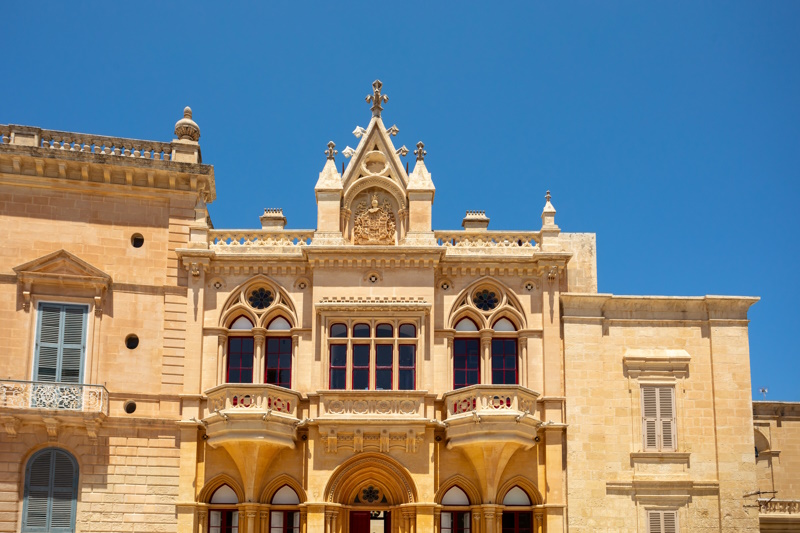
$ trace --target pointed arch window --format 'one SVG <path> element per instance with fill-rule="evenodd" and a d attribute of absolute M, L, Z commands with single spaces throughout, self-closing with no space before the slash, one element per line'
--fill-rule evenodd
<path fill-rule="evenodd" d="M 238 497 L 231 487 L 227 485 L 222 485 L 215 491 L 210 500 L 210 504 L 214 507 L 209 513 L 209 533 L 238 533 L 239 529 L 239 514 L 238 509 L 232 508 L 238 504 Z M 230 508 L 219 508 L 226 506 Z"/>
<path fill-rule="evenodd" d="M 441 503 L 445 507 L 440 516 L 442 533 L 469 533 L 471 530 L 471 514 L 469 510 L 470 500 L 464 491 L 455 485 L 447 491 L 443 497 Z"/>
<path fill-rule="evenodd" d="M 273 509 L 278 508 L 270 512 L 270 524 L 269 533 L 299 533 L 300 529 L 300 511 L 295 507 L 301 503 L 296 492 L 287 485 L 283 485 L 274 495 L 271 502 Z M 291 506 L 290 508 L 282 509 L 283 506 Z"/>
<path fill-rule="evenodd" d="M 527 493 L 519 487 L 515 486 L 507 492 L 502 503 L 507 507 L 503 510 L 502 521 L 502 533 L 533 533 L 533 513 L 529 510 L 515 510 L 514 507 L 530 507 L 531 501 Z"/>
<path fill-rule="evenodd" d="M 78 479 L 78 465 L 73 456 L 65 451 L 57 448 L 47 448 L 34 454 L 27 463 L 25 474 L 22 533 L 66 533 L 74 531 L 75 525 Z"/>

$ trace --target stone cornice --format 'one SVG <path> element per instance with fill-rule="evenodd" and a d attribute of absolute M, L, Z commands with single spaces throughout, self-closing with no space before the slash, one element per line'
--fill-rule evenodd
<path fill-rule="evenodd" d="M 208 203 L 216 198 L 214 171 L 213 166 L 141 157 L 74 151 L 67 149 L 58 149 L 5 144 L 0 143 L 0 173 L 6 173 L 5 180 L 15 178 L 22 183 L 35 183 L 37 179 L 60 180 L 73 186 L 83 184 L 117 186 L 143 191 L 149 189 L 160 191 L 168 190 L 183 193 L 202 194 Z"/>
<path fill-rule="evenodd" d="M 754 417 L 759 418 L 769 418 L 800 417 L 800 402 L 763 401 L 752 401 Z"/>
<path fill-rule="evenodd" d="M 560 295 L 563 314 L 565 319 L 582 319 L 601 318 L 611 320 L 632 320 L 697 321 L 716 320 L 740 323 L 747 320 L 747 312 L 750 306 L 760 300 L 756 297 L 714 296 L 684 297 L 674 296 L 640 296 L 604 294 L 572 293 L 564 293 Z"/>
<path fill-rule="evenodd" d="M 430 313 L 432 305 L 421 297 L 417 298 L 393 297 L 385 297 L 381 298 L 377 297 L 324 297 L 314 305 L 318 312 L 331 311 L 374 312 L 387 312 L 402 311 Z"/>

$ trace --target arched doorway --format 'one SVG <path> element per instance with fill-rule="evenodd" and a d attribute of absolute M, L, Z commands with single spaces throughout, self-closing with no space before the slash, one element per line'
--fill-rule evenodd
<path fill-rule="evenodd" d="M 409 530 L 414 518 L 409 512 L 403 513 L 400 507 L 417 501 L 416 488 L 410 476 L 404 467 L 392 459 L 378 454 L 361 454 L 341 465 L 333 474 L 326 489 L 326 501 L 342 506 L 331 525 L 331 530 L 352 533 L 392 533 Z"/>

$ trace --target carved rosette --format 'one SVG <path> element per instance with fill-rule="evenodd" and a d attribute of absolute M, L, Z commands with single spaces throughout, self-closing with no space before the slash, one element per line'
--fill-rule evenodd
<path fill-rule="evenodd" d="M 372 193 L 370 203 L 365 199 L 359 203 L 355 211 L 353 232 L 355 244 L 380 245 L 388 245 L 395 244 L 396 236 L 396 227 L 395 216 L 388 198 L 380 199 L 378 193 Z"/>

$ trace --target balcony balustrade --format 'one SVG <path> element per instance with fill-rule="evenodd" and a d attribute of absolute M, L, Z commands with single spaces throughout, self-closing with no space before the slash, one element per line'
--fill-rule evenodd
<path fill-rule="evenodd" d="M 772 499 L 768 500 L 758 500 L 760 514 L 773 514 L 796 515 L 798 520 L 800 520 L 800 500 L 783 500 Z"/>
<path fill-rule="evenodd" d="M 282 447 L 294 447 L 299 418 L 301 395 L 295 391 L 268 384 L 224 384 L 206 391 L 206 408 L 204 421 L 210 445 L 214 446 L 230 441 L 251 441 L 272 444 Z"/>
<path fill-rule="evenodd" d="M 109 397 L 107 389 L 101 385 L 33 381 L 3 380 L 0 384 L 0 408 L 33 412 L 57 411 L 62 415 L 72 412 L 76 412 L 108 416 L 109 402 Z"/>

